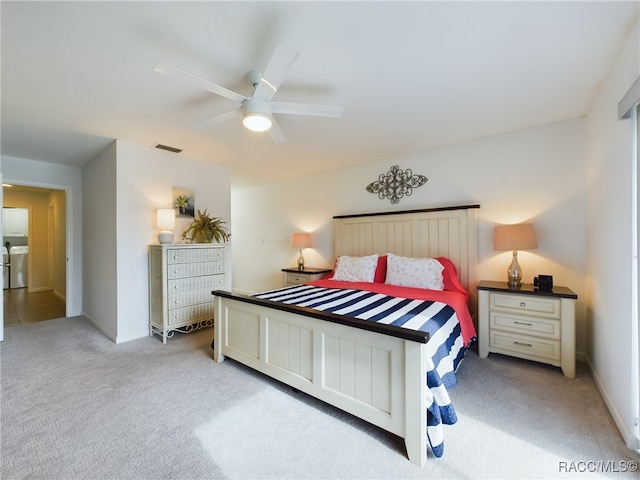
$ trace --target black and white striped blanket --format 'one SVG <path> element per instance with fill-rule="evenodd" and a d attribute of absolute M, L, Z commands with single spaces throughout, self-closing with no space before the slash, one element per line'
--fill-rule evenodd
<path fill-rule="evenodd" d="M 460 323 L 454 309 L 442 302 L 394 297 L 366 290 L 327 288 L 304 284 L 261 293 L 253 295 L 258 298 L 306 307 L 327 312 L 429 333 L 431 337 L 427 343 L 428 368 L 425 373 L 427 401 L 430 405 L 427 412 L 427 436 L 434 456 L 441 457 L 444 449 L 443 436 L 443 425 L 456 423 L 457 417 L 446 388 L 457 384 L 455 372 L 466 351 L 461 333 Z"/>

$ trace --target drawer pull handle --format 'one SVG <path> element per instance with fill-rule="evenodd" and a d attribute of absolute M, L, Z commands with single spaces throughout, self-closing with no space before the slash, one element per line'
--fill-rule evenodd
<path fill-rule="evenodd" d="M 522 308 L 526 307 L 526 306 L 525 302 L 521 302 L 520 305 L 520 307 L 524 307 Z"/>
<path fill-rule="evenodd" d="M 518 345 L 527 347 L 531 348 L 532 346 L 532 344 L 524 343 L 516 341 L 512 342 L 516 345 Z"/>
<path fill-rule="evenodd" d="M 530 323 L 516 321 L 514 321 L 514 324 L 527 326 L 531 327 L 533 325 Z"/>

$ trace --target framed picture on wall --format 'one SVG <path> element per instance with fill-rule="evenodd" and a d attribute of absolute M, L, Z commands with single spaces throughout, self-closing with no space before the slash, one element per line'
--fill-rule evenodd
<path fill-rule="evenodd" d="M 180 188 L 173 188 L 172 191 L 173 205 L 176 211 L 176 217 L 194 217 L 195 204 L 194 199 L 194 193 L 192 190 Z"/>

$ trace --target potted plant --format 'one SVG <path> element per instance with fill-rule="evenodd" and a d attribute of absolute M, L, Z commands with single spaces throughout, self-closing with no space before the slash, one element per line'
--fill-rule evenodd
<path fill-rule="evenodd" d="M 226 242 L 231 235 L 223 225 L 227 223 L 218 217 L 211 217 L 205 208 L 204 213 L 197 209 L 197 214 L 193 221 L 182 234 L 182 240 L 190 240 L 199 243 L 211 243 L 214 239 L 218 242 Z"/>
<path fill-rule="evenodd" d="M 182 214 L 186 213 L 186 211 L 189 205 L 189 199 L 186 195 L 182 194 L 176 198 L 175 203 L 175 207 L 178 208 L 180 213 Z"/>

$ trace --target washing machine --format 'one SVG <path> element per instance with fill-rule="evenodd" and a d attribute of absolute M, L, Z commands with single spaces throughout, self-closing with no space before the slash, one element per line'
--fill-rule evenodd
<path fill-rule="evenodd" d="M 4 246 L 2 247 L 3 251 L 2 261 L 3 263 L 3 288 L 8 290 L 9 286 L 9 253 L 7 247 Z"/>
<path fill-rule="evenodd" d="M 23 288 L 28 286 L 28 246 L 14 246 L 9 249 L 10 269 L 10 288 Z"/>

